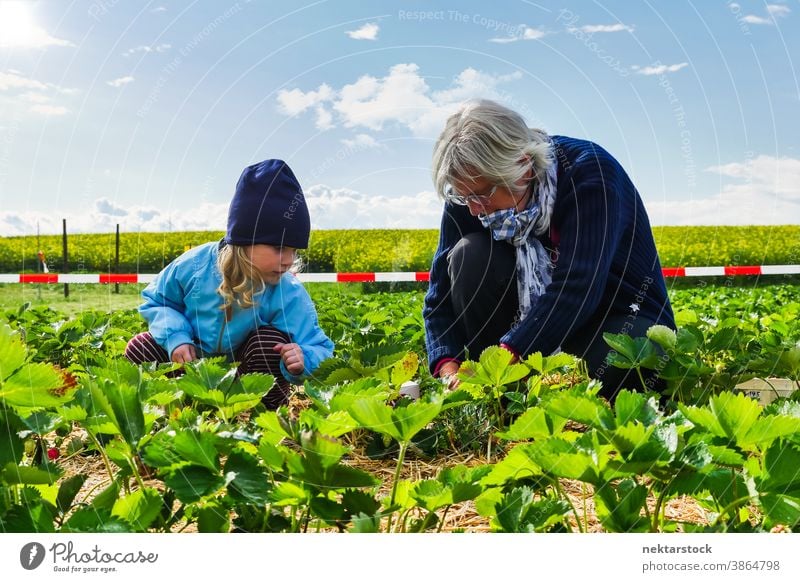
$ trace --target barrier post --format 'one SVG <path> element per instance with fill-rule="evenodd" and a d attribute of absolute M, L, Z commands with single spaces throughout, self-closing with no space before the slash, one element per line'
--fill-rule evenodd
<path fill-rule="evenodd" d="M 68 258 L 68 251 L 67 232 L 66 219 L 62 219 L 63 235 L 62 234 L 63 248 L 63 260 L 62 273 L 69 273 Z M 64 282 L 64 297 L 67 298 L 69 297 L 69 284 Z"/>

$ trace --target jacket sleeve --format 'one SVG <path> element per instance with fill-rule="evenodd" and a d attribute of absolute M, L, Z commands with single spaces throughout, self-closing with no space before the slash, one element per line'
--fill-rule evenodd
<path fill-rule="evenodd" d="M 185 316 L 184 290 L 182 282 L 178 279 L 178 261 L 173 261 L 158 274 L 156 278 L 143 290 L 142 295 L 145 301 L 139 308 L 139 312 L 148 323 L 149 330 L 156 342 L 165 349 L 170 356 L 175 348 L 183 344 L 192 344 L 194 331 L 190 322 Z"/>
<path fill-rule="evenodd" d="M 334 344 L 319 326 L 317 313 L 314 305 L 305 288 L 295 280 L 288 288 L 282 285 L 276 290 L 280 295 L 281 310 L 275 323 L 276 327 L 286 332 L 293 343 L 297 343 L 303 351 L 304 363 L 303 373 L 299 375 L 294 375 L 288 372 L 282 360 L 280 364 L 281 371 L 285 378 L 295 384 L 300 382 L 315 371 L 323 361 L 333 355 Z"/>
<path fill-rule="evenodd" d="M 554 224 L 560 234 L 559 257 L 554 269 L 552 281 L 535 306 L 520 323 L 500 339 L 523 356 L 539 351 L 546 355 L 555 351 L 570 334 L 581 327 L 597 310 L 605 291 L 613 259 L 617 251 L 623 230 L 623 220 L 620 201 L 626 192 L 627 176 L 613 161 L 593 159 L 565 177 L 563 186 L 559 188 Z"/>
<path fill-rule="evenodd" d="M 455 325 L 456 318 L 451 301 L 451 283 L 448 271 L 448 255 L 456 243 L 467 233 L 480 228 L 480 223 L 469 224 L 467 207 L 457 207 L 451 204 L 446 204 L 443 213 L 438 246 L 433 258 L 430 273 L 429 287 L 424 300 L 423 314 L 428 362 L 431 373 L 435 370 L 438 362 L 445 358 L 458 358 L 462 356 L 466 341 L 459 327 Z"/>

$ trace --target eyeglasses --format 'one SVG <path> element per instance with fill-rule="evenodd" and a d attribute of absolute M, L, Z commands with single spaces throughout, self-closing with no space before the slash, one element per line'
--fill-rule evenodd
<path fill-rule="evenodd" d="M 491 199 L 499 186 L 493 186 L 487 194 L 477 194 L 471 193 L 465 196 L 458 195 L 451 184 L 446 184 L 444 191 L 444 197 L 446 201 L 461 206 L 465 206 L 471 203 L 483 205 L 487 204 Z"/>

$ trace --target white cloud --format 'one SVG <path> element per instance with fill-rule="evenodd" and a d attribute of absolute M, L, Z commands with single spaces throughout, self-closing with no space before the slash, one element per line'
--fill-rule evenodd
<path fill-rule="evenodd" d="M 686 201 L 647 203 L 648 212 L 653 224 L 689 225 L 800 224 L 800 159 L 761 155 L 745 161 L 706 168 L 708 172 L 717 173 L 728 180 L 719 193 L 703 198 Z"/>
<path fill-rule="evenodd" d="M 296 115 L 312 108 L 316 113 L 318 128 L 330 128 L 336 126 L 351 128 L 366 128 L 377 132 L 389 124 L 398 124 L 411 130 L 415 135 L 428 136 L 433 135 L 440 130 L 446 117 L 455 111 L 463 101 L 478 97 L 491 98 L 502 101 L 498 86 L 519 79 L 523 76 L 518 72 L 505 75 L 493 75 L 470 68 L 463 71 L 455 78 L 449 87 L 439 91 L 433 91 L 421 75 L 417 64 L 395 64 L 383 78 L 365 75 L 337 90 L 325 84 L 314 90 L 307 92 L 297 89 L 280 92 L 278 96 L 279 110 L 288 115 Z"/>
<path fill-rule="evenodd" d="M 633 32 L 634 28 L 630 26 L 620 23 L 609 25 L 585 25 L 580 27 L 579 30 L 587 34 L 603 33 L 626 32 Z"/>
<path fill-rule="evenodd" d="M 121 87 L 134 81 L 134 77 L 130 76 L 126 76 L 105 82 L 110 86 L 117 88 Z"/>
<path fill-rule="evenodd" d="M 762 25 L 771 25 L 775 24 L 775 19 L 787 16 L 792 11 L 789 7 L 783 4 L 769 4 L 766 6 L 767 12 L 767 16 L 761 16 L 753 14 L 749 14 L 742 17 L 743 21 L 749 24 Z"/>
<path fill-rule="evenodd" d="M 47 103 L 51 101 L 51 98 L 48 96 L 40 93 L 32 92 L 28 92 L 17 95 L 19 99 L 32 103 L 39 104 Z"/>
<path fill-rule="evenodd" d="M 52 98 L 45 93 L 49 91 L 64 94 L 72 94 L 78 91 L 64 88 L 48 83 L 43 83 L 37 80 L 26 77 L 18 71 L 12 69 L 5 71 L 0 71 L 0 92 L 7 92 L 12 93 L 15 100 L 34 104 L 27 110 L 32 113 L 51 116 L 58 115 L 63 115 L 69 112 L 69 108 L 56 104 L 51 104 Z"/>
<path fill-rule="evenodd" d="M 167 10 L 167 8 L 163 6 L 158 6 L 150 11 L 151 13 L 155 13 L 166 12 Z"/>
<path fill-rule="evenodd" d="M 785 16 L 789 14 L 791 10 L 788 6 L 781 4 L 767 4 L 767 11 L 774 16 Z"/>
<path fill-rule="evenodd" d="M 116 224 L 120 224 L 121 232 L 155 232 L 196 230 L 201 231 L 219 231 L 225 229 L 228 207 L 228 203 L 216 204 L 204 203 L 199 206 L 183 209 L 168 210 L 145 206 L 134 206 L 125 208 L 105 198 L 99 198 L 88 212 L 61 212 L 57 211 L 44 213 L 34 212 L 0 212 L 0 236 L 15 236 L 36 234 L 37 221 L 42 234 L 59 234 L 62 228 L 62 218 L 67 218 L 68 232 L 75 233 L 91 233 L 114 232 Z"/>
<path fill-rule="evenodd" d="M 161 44 L 157 45 L 141 45 L 126 51 L 121 55 L 126 57 L 131 56 L 137 53 L 150 53 L 154 52 L 161 53 L 165 52 L 171 48 L 171 44 Z"/>
<path fill-rule="evenodd" d="M 288 91 L 284 90 L 279 92 L 278 97 L 279 110 L 284 114 L 292 116 L 297 115 L 314 106 L 320 103 L 332 100 L 334 92 L 330 86 L 326 84 L 322 84 L 317 91 L 304 92 L 298 89 L 293 89 Z"/>
<path fill-rule="evenodd" d="M 62 218 L 66 218 L 69 233 L 113 233 L 118 223 L 122 232 L 211 231 L 224 231 L 226 226 L 228 203 L 206 203 L 185 209 L 144 206 L 125 207 L 106 198 L 98 198 L 87 212 L 61 212 L 59 208 L 51 212 L 10 212 L 0 210 L 0 236 L 35 235 L 38 221 L 41 234 L 61 234 Z M 366 194 L 345 188 L 335 189 L 323 184 L 318 184 L 304 190 L 314 229 L 369 228 L 439 228 L 443 204 L 433 192 L 426 191 L 411 195 L 395 197 Z"/>
<path fill-rule="evenodd" d="M 315 124 L 318 130 L 326 130 L 330 129 L 334 127 L 333 122 L 333 116 L 331 112 L 319 104 L 316 108 L 316 114 L 317 116 Z"/>
<path fill-rule="evenodd" d="M 6 72 L 0 71 L 0 91 L 6 91 L 12 89 L 30 89 L 43 90 L 47 89 L 47 85 L 33 79 L 22 76 L 18 71 L 13 70 L 9 70 Z"/>
<path fill-rule="evenodd" d="M 37 104 L 32 106 L 29 111 L 40 114 L 50 116 L 59 116 L 66 115 L 70 110 L 63 106 L 41 104 Z"/>
<path fill-rule="evenodd" d="M 95 209 L 98 213 L 113 216 L 128 216 L 128 211 L 121 207 L 104 198 L 102 198 L 95 201 Z"/>
<path fill-rule="evenodd" d="M 382 147 L 380 143 L 373 137 L 367 134 L 360 133 L 356 135 L 351 139 L 346 138 L 341 140 L 340 142 L 352 150 L 369 149 Z"/>
<path fill-rule="evenodd" d="M 504 44 L 516 42 L 520 41 L 535 40 L 541 39 L 549 33 L 545 30 L 523 26 L 518 29 L 513 30 L 512 34 L 504 37 L 498 37 L 489 39 L 489 42 Z"/>
<path fill-rule="evenodd" d="M 350 31 L 346 31 L 346 33 L 351 39 L 362 40 L 376 40 L 379 30 L 379 25 L 375 23 L 367 23 L 356 30 Z"/>
<path fill-rule="evenodd" d="M 375 228 L 439 228 L 443 204 L 433 192 L 422 192 L 412 195 L 393 197 L 378 195 L 369 195 L 345 188 L 333 189 L 325 185 L 319 184 L 306 189 L 305 193 L 311 217 L 312 227 L 316 229 Z"/>
<path fill-rule="evenodd" d="M 636 71 L 637 74 L 646 75 L 648 76 L 676 72 L 688 66 L 687 62 L 670 65 L 662 65 L 662 64 L 646 66 L 645 67 L 633 66 L 632 69 Z"/>
<path fill-rule="evenodd" d="M 749 24 L 768 25 L 773 23 L 772 19 L 754 15 L 746 15 L 741 19 L 745 22 Z"/>

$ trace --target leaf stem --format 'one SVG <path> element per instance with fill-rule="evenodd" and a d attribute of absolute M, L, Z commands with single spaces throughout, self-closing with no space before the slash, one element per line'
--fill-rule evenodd
<path fill-rule="evenodd" d="M 90 437 L 94 443 L 102 459 L 109 477 L 112 482 L 114 481 L 114 476 L 110 461 L 103 447 L 96 436 L 93 432 L 87 430 L 87 433 Z"/>
<path fill-rule="evenodd" d="M 399 443 L 400 447 L 399 448 L 398 460 L 394 475 L 394 480 L 390 500 L 390 507 L 394 507 L 396 496 L 402 466 L 407 449 L 411 441 L 407 442 L 403 442 Z M 391 532 L 394 510 L 389 516 L 387 528 L 387 532 Z"/>
<path fill-rule="evenodd" d="M 451 506 L 452 505 L 446 505 L 440 521 L 439 525 L 437 529 L 437 533 L 441 533 L 445 520 L 446 516 Z"/>
<path fill-rule="evenodd" d="M 553 482 L 556 490 L 562 499 L 566 501 L 570 507 L 574 515 L 580 533 L 585 533 L 585 531 L 582 524 L 578 513 L 572 501 L 566 494 L 562 487 L 558 478 L 553 476 Z"/>

